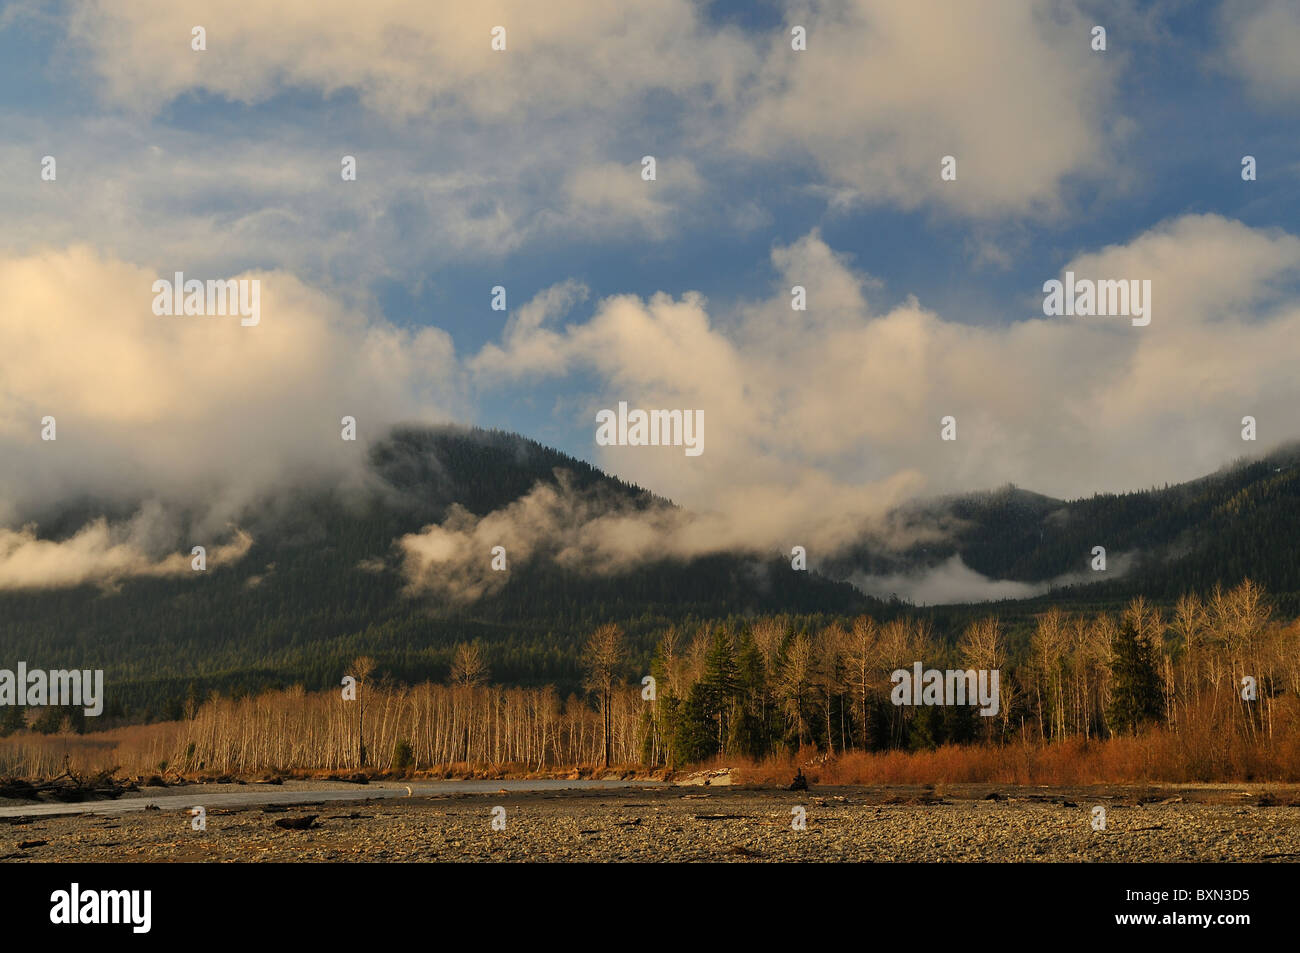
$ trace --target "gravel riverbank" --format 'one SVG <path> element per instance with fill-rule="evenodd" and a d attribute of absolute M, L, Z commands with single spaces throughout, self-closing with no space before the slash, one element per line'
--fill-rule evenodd
<path fill-rule="evenodd" d="M 829 787 L 800 792 L 736 787 L 662 787 L 429 795 L 367 800 L 363 788 L 353 800 L 309 804 L 207 808 L 206 830 L 194 831 L 189 811 L 173 809 L 96 816 L 93 802 L 79 816 L 26 816 L 0 818 L 0 854 L 7 861 L 563 861 L 795 861 L 818 862 L 863 861 L 1292 861 L 1300 859 L 1300 788 L 1280 785 L 1112 786 L 1085 788 L 1020 788 L 990 785 Z M 167 789 L 201 806 L 214 785 Z M 1105 830 L 1093 829 L 1093 807 L 1105 807 Z M 315 814 L 311 828 L 289 829 L 276 823 L 294 824 Z M 801 808 L 806 822 L 803 830 L 794 828 Z"/>

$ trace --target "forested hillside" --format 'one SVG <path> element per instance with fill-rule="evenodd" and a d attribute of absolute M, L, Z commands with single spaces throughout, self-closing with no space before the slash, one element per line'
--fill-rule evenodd
<path fill-rule="evenodd" d="M 412 682 L 446 677 L 454 644 L 467 640 L 481 641 L 495 679 L 511 684 L 576 686 L 581 678 L 577 648 L 595 624 L 617 618 L 628 628 L 631 651 L 648 665 L 651 647 L 666 622 L 721 618 L 749 612 L 854 613 L 877 605 L 846 584 L 791 570 L 787 560 L 729 556 L 655 562 L 632 572 L 588 576 L 541 561 L 519 562 L 501 592 L 464 608 L 406 595 L 393 553 L 394 539 L 443 519 L 453 501 L 479 516 L 509 504 L 540 482 L 555 483 L 560 469 L 576 488 L 598 491 L 641 507 L 672 505 L 584 463 L 515 435 L 485 431 L 407 429 L 373 448 L 374 486 L 363 493 L 311 488 L 271 501 L 244 524 L 255 540 L 251 551 L 234 566 L 178 578 L 130 580 L 111 593 L 93 587 L 0 593 L 0 641 L 6 657 L 42 667 L 104 668 L 110 687 L 108 716 L 154 718 L 178 715 L 188 697 L 203 697 L 212 689 L 241 692 L 299 683 L 314 689 L 337 684 L 345 662 L 366 653 L 380 657 L 391 676 Z M 86 502 L 41 525 L 42 535 L 70 534 L 105 508 Z M 386 568 L 359 568 L 381 560 Z"/>
<path fill-rule="evenodd" d="M 453 502 L 479 517 L 510 504 L 539 484 L 563 480 L 594 497 L 638 509 L 673 505 L 565 455 L 513 434 L 463 429 L 403 429 L 372 449 L 372 484 L 363 490 L 300 487 L 250 510 L 242 525 L 255 539 L 251 551 L 234 565 L 184 577 L 128 580 L 112 592 L 93 587 L 0 593 L 0 641 L 6 658 L 41 667 L 104 668 L 110 718 L 151 719 L 178 715 L 189 698 L 299 684 L 314 689 L 336 685 L 345 663 L 363 653 L 377 657 L 390 678 L 410 682 L 445 679 L 456 643 L 479 642 L 494 682 L 576 689 L 582 680 L 579 648 L 594 627 L 612 620 L 624 626 L 630 668 L 647 671 L 654 646 L 669 624 L 690 630 L 703 622 L 734 623 L 759 614 L 785 614 L 794 628 L 810 630 L 866 612 L 883 621 L 914 610 L 869 598 L 844 581 L 854 572 L 917 571 L 959 554 L 969 567 L 991 578 L 1039 581 L 1085 572 L 1094 545 L 1130 562 L 1125 574 L 1020 603 L 926 608 L 936 638 L 949 641 L 978 614 L 998 613 L 1013 644 L 1026 633 L 1045 603 L 1080 608 L 1115 607 L 1135 593 L 1168 604 L 1186 591 L 1234 585 L 1247 575 L 1270 590 L 1282 615 L 1297 613 L 1300 571 L 1294 548 L 1300 529 L 1300 454 L 1295 447 L 1184 485 L 1064 503 L 1014 488 L 915 505 L 895 515 L 897 522 L 948 526 L 949 539 L 899 552 L 868 542 L 817 572 L 794 572 L 782 553 L 718 555 L 691 561 L 664 559 L 626 572 L 590 575 L 543 559 L 519 561 L 498 593 L 465 606 L 405 593 L 393 541 L 445 518 Z M 83 500 L 41 520 L 41 536 L 58 539 L 112 508 Z"/>
<path fill-rule="evenodd" d="M 1042 582 L 1065 579 L 1049 600 L 1115 605 L 1138 593 L 1167 604 L 1188 591 L 1209 591 L 1216 584 L 1231 586 L 1248 576 L 1265 586 L 1287 612 L 1300 612 L 1300 560 L 1295 553 L 1300 534 L 1300 446 L 1291 445 L 1260 460 L 1239 463 L 1214 474 L 1184 484 L 1121 494 L 1106 494 L 1065 502 L 1013 487 L 910 505 L 892 515 L 895 527 L 944 525 L 949 538 L 893 552 L 868 540 L 827 567 L 829 574 L 845 579 L 854 571 L 878 574 L 918 571 L 959 555 L 966 566 L 991 579 Z M 1106 548 L 1110 571 L 1093 574 L 1089 568 L 1094 546 Z"/>

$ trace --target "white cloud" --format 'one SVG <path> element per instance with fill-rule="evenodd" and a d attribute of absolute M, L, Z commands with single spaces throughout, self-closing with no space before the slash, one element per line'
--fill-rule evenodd
<path fill-rule="evenodd" d="M 1151 326 L 1135 327 L 1122 318 L 1027 318 L 1000 325 L 974 326 L 933 313 L 913 298 L 883 313 L 868 304 L 872 284 L 831 251 L 816 233 L 772 254 L 780 276 L 771 298 L 745 307 L 734 321 L 718 322 L 698 295 L 613 296 L 598 303 L 590 320 L 556 328 L 541 321 L 515 326 L 504 345 L 487 348 L 470 364 L 479 382 L 590 372 L 599 382 L 588 404 L 593 435 L 595 410 L 626 400 L 630 407 L 700 409 L 705 414 L 706 452 L 690 459 L 678 448 L 592 447 L 605 468 L 711 516 L 710 532 L 733 543 L 785 549 L 796 543 L 832 548 L 854 538 L 888 507 L 907 497 L 1016 483 L 1055 496 L 1076 496 L 1194 478 L 1254 448 L 1240 440 L 1241 416 L 1258 418 L 1264 446 L 1296 436 L 1294 369 L 1300 351 L 1300 301 L 1287 282 L 1300 264 L 1300 238 L 1211 216 L 1185 216 L 1065 265 L 1079 275 L 1152 280 Z M 797 283 L 808 288 L 808 312 L 792 312 L 788 288 Z M 940 441 L 940 417 L 957 417 L 958 440 Z M 1041 305 L 1041 290 L 1025 289 L 1030 308 Z"/>
<path fill-rule="evenodd" d="M 851 580 L 856 587 L 869 594 L 884 599 L 895 597 L 919 605 L 936 605 L 1026 599 L 1042 595 L 1064 586 L 1086 584 L 1097 580 L 1086 570 L 1066 574 L 1046 581 L 1033 583 L 989 578 L 965 565 L 960 555 L 954 555 L 938 566 L 912 573 L 883 576 L 854 575 Z M 1121 576 L 1132 566 L 1131 554 L 1116 554 L 1111 557 L 1109 580 Z"/>
<path fill-rule="evenodd" d="M 152 557 L 137 538 L 139 517 L 126 526 L 111 526 L 104 518 L 93 520 L 68 539 L 57 541 L 37 538 L 35 529 L 28 527 L 15 531 L 0 527 L 0 590 L 58 588 L 92 583 L 111 589 L 124 578 L 178 576 L 194 572 L 191 553 L 175 553 L 162 557 Z M 237 561 L 248 552 L 253 540 L 246 533 L 236 532 L 232 541 L 211 548 L 205 547 L 206 571 Z"/>
<path fill-rule="evenodd" d="M 581 166 L 575 170 L 565 184 L 568 200 L 564 214 L 568 228 L 589 231 L 599 231 L 615 226 L 637 225 L 652 238 L 664 238 L 672 229 L 677 205 L 687 201 L 703 187 L 703 181 L 690 160 L 656 156 L 656 178 L 652 181 L 642 179 L 640 162 L 632 163 L 608 162 Z"/>
<path fill-rule="evenodd" d="M 1241 78 L 1252 95 L 1267 104 L 1292 107 L 1300 91 L 1300 57 L 1296 52 L 1300 47 L 1300 8 L 1291 0 L 1226 0 L 1220 14 L 1224 35 L 1221 57 L 1228 69 Z"/>
<path fill-rule="evenodd" d="M 1123 60 L 1120 52 L 1094 53 L 1089 46 L 1092 22 L 1071 5 L 1040 0 L 1012 3 L 882 3 L 861 0 L 839 3 L 817 1 L 795 5 L 785 19 L 808 27 L 808 50 L 794 53 L 787 33 L 774 38 L 758 82 L 760 91 L 737 134 L 737 144 L 758 155 L 809 156 L 831 181 L 859 199 L 894 202 L 909 208 L 928 202 L 971 215 L 1015 215 L 1058 212 L 1067 177 L 1099 172 L 1119 130 L 1113 115 L 1115 77 Z M 940 159 L 949 154 L 957 159 L 957 181 L 940 181 Z"/>
<path fill-rule="evenodd" d="M 809 49 L 794 53 L 787 28 L 746 32 L 710 23 L 692 0 L 650 0 L 630 6 L 594 0 L 553 0 L 542 7 L 525 0 L 492 0 L 430 12 L 422 0 L 382 0 L 359 6 L 346 0 L 270 4 L 243 0 L 142 0 L 128 5 L 76 0 L 68 41 L 106 104 L 148 116 L 198 90 L 251 105 L 304 89 L 338 99 L 349 93 L 388 123 L 386 134 L 414 140 L 418 128 L 438 128 L 438 151 L 469 139 L 475 166 L 515 170 L 495 178 L 501 184 L 560 182 L 504 204 L 498 217 L 457 217 L 468 241 L 481 248 L 526 226 L 536 212 L 549 224 L 639 221 L 660 238 L 689 206 L 697 167 L 717 163 L 707 174 L 731 176 L 747 164 L 761 170 L 773 160 L 807 159 L 842 201 L 874 200 L 910 207 L 929 202 L 969 216 L 1023 216 L 1057 212 L 1069 177 L 1099 173 L 1126 125 L 1114 107 L 1114 85 L 1124 54 L 1089 50 L 1091 21 L 1065 0 L 989 5 L 817 0 L 791 8 L 783 19 L 809 27 Z M 677 176 L 652 195 L 621 176 L 624 165 L 662 151 L 676 156 Z M 939 159 L 950 154 L 958 158 L 958 182 L 939 182 Z M 508 51 L 492 52 L 488 32 L 496 24 L 508 28 Z M 197 23 L 207 28 L 207 52 L 190 50 L 190 29 Z M 748 209 L 736 224 L 762 219 L 763 209 Z M 569 200 L 557 209 L 554 192 Z"/>
<path fill-rule="evenodd" d="M 361 5 L 344 0 L 268 3 L 251 0 L 141 0 L 125 5 L 99 0 L 75 0 L 69 38 L 85 52 L 109 102 L 154 110 L 184 93 L 201 89 L 243 102 L 261 102 L 285 89 L 308 87 L 330 95 L 353 89 L 370 108 L 399 119 L 459 109 L 482 119 L 511 120 L 528 113 L 590 108 L 595 90 L 608 103 L 654 89 L 729 99 L 736 92 L 737 75 L 753 54 L 734 31 L 702 29 L 696 5 L 686 0 L 651 0 L 628 6 L 583 0 L 549 0 L 544 6 L 525 0 L 489 0 L 431 8 L 424 0 L 377 0 Z M 507 29 L 507 51 L 493 52 L 489 32 L 499 24 Z M 207 30 L 207 52 L 191 51 L 191 29 L 198 24 Z"/>
<path fill-rule="evenodd" d="M 154 271 L 103 257 L 84 246 L 0 260 L 0 437 L 5 466 L 0 476 L 0 523 L 12 523 L 46 506 L 84 497 L 129 503 L 150 500 L 189 508 L 198 531 L 229 536 L 229 522 L 262 493 L 298 480 L 345 482 L 362 478 L 366 445 L 403 419 L 437 420 L 462 410 L 459 378 L 449 337 L 439 329 L 404 330 L 347 310 L 285 272 L 258 272 L 239 276 L 261 282 L 261 323 L 243 328 L 238 317 L 159 317 L 152 314 Z M 8 537 L 10 561 L 40 555 L 52 565 L 69 552 L 72 563 L 118 575 L 135 566 L 150 571 L 130 542 L 113 541 L 110 526 L 93 526 L 56 550 L 21 535 Z M 345 414 L 357 418 L 360 437 L 356 443 L 342 441 L 340 420 Z M 57 440 L 41 440 L 42 418 L 55 418 Z"/>
<path fill-rule="evenodd" d="M 1204 214 L 1164 222 L 1127 242 L 1076 256 L 1063 267 L 1081 277 L 1150 280 L 1151 325 L 1135 328 L 1128 318 L 1043 318 L 1039 287 L 1025 290 L 1033 315 L 999 325 L 970 325 L 927 309 L 914 298 L 883 312 L 869 303 L 876 284 L 831 250 L 816 232 L 771 254 L 779 276 L 771 297 L 743 307 L 731 320 L 717 320 L 699 295 L 616 296 L 599 301 L 589 320 L 554 326 L 577 300 L 571 287 L 551 289 L 526 308 L 500 345 L 489 346 L 468 363 L 479 385 L 590 374 L 596 381 L 586 417 L 594 439 L 596 409 L 627 401 L 630 407 L 703 410 L 707 450 L 689 458 L 678 447 L 594 447 L 592 452 L 605 469 L 684 504 L 686 512 L 611 527 L 569 508 L 534 537 L 560 539 L 590 555 L 632 539 L 640 558 L 739 550 L 768 554 L 806 545 L 811 564 L 866 536 L 907 544 L 885 518 L 889 509 L 908 499 L 1015 483 L 1059 498 L 1133 489 L 1196 478 L 1241 455 L 1299 436 L 1294 369 L 1300 359 L 1300 292 L 1293 279 L 1300 262 L 1300 237 Z M 857 580 L 869 591 L 932 601 L 1026 597 L 1084 577 L 1033 585 L 985 579 L 963 565 L 949 564 L 924 575 Z M 465 552 L 487 552 L 476 528 L 456 527 Z M 1241 417 L 1258 419 L 1262 445 L 1241 442 Z M 808 312 L 791 311 L 789 289 L 795 283 L 808 288 Z M 500 513 L 492 527 L 511 539 L 518 514 Z M 956 416 L 958 440 L 940 440 L 940 418 Z M 909 533 L 943 530 L 920 523 Z M 430 535 L 447 546 L 445 530 Z"/>
<path fill-rule="evenodd" d="M 309 477 L 337 482 L 360 479 L 363 444 L 402 419 L 470 418 L 466 393 L 549 377 L 594 380 L 585 417 L 594 436 L 595 411 L 626 399 L 632 407 L 703 410 L 706 453 L 688 458 L 680 448 L 592 447 L 599 464 L 688 507 L 646 517 L 617 513 L 601 516 L 589 500 L 535 494 L 520 509 L 442 528 L 406 545 L 420 577 L 431 564 L 478 550 L 507 525 L 528 548 L 556 544 L 572 558 L 624 565 L 628 560 L 739 549 L 769 553 L 806 545 L 812 562 L 873 530 L 890 507 L 917 496 L 1013 483 L 1060 497 L 1190 479 L 1254 448 L 1239 439 L 1240 417 L 1256 416 L 1264 446 L 1300 435 L 1294 409 L 1300 310 L 1292 277 L 1300 263 L 1300 238 L 1212 216 L 1186 216 L 1155 227 L 1124 244 L 1077 256 L 1063 268 L 1084 275 L 1152 280 L 1152 323 L 1137 329 L 1126 318 L 1032 318 L 976 327 L 935 313 L 913 298 L 884 311 L 869 300 L 877 286 L 813 233 L 772 253 L 778 278 L 770 295 L 719 321 L 700 295 L 615 296 L 598 301 L 590 317 L 559 324 L 587 295 L 582 284 L 566 282 L 513 309 L 502 341 L 461 362 L 443 331 L 407 331 L 345 308 L 286 272 L 251 273 L 262 282 L 262 323 L 245 329 L 233 318 L 159 318 L 151 314 L 153 271 L 99 256 L 85 247 L 0 259 L 0 332 L 9 345 L 0 355 L 0 437 L 7 464 L 0 486 L 6 524 L 39 506 L 78 497 L 202 503 L 201 529 L 229 534 L 231 519 L 266 489 Z M 147 560 L 92 526 L 72 562 L 119 574 L 121 566 L 150 567 L 175 540 L 162 533 Z M 357 416 L 362 446 L 339 440 L 339 418 Z M 939 419 L 950 413 L 958 419 L 958 441 L 939 440 Z M 808 288 L 808 312 L 790 310 L 792 284 Z M 57 417 L 58 441 L 40 441 L 40 419 Z M 13 552 L 36 551 L 22 534 L 8 538 Z"/>

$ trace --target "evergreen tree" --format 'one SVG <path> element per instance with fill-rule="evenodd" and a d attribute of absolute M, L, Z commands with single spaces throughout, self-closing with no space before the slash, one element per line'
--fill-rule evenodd
<path fill-rule="evenodd" d="M 738 639 L 737 664 L 737 692 L 738 700 L 728 742 L 728 750 L 756 759 L 763 757 L 768 752 L 768 736 L 778 727 L 772 723 L 766 672 L 763 657 L 750 632 L 746 630 Z"/>
<path fill-rule="evenodd" d="M 32 724 L 32 729 L 43 734 L 55 734 L 61 729 L 68 710 L 60 706 L 49 706 L 44 708 Z"/>
<path fill-rule="evenodd" d="M 942 708 L 926 707 L 917 707 L 911 714 L 907 727 L 907 745 L 910 750 L 927 750 L 937 748 L 942 739 Z"/>
<path fill-rule="evenodd" d="M 716 752 L 716 745 L 708 712 L 702 683 L 697 683 L 691 690 L 688 696 L 681 704 L 674 719 L 673 746 L 673 765 L 686 764 L 704 760 Z"/>
<path fill-rule="evenodd" d="M 1113 681 L 1112 695 L 1108 716 L 1112 733 L 1134 732 L 1146 722 L 1159 719 L 1162 712 L 1162 696 L 1160 682 L 1151 646 L 1143 640 L 1130 620 L 1126 620 L 1112 638 L 1112 657 L 1110 665 Z"/>
<path fill-rule="evenodd" d="M 719 627 L 715 633 L 712 645 L 706 658 L 705 670 L 699 686 L 704 715 L 711 727 L 716 742 L 713 753 L 725 753 L 731 725 L 739 697 L 740 675 L 731 639 L 725 629 Z"/>
<path fill-rule="evenodd" d="M 27 728 L 25 708 L 14 705 L 6 707 L 3 717 L 0 721 L 0 737 L 5 737 L 19 730 Z"/>

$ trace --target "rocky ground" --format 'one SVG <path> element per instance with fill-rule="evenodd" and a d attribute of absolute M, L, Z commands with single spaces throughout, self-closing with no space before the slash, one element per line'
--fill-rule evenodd
<path fill-rule="evenodd" d="M 718 786 L 416 797 L 366 801 L 361 790 L 356 801 L 303 806 L 209 810 L 206 831 L 192 831 L 190 814 L 180 811 L 148 811 L 110 816 L 0 818 L 0 856 L 9 861 L 767 861 L 1291 861 L 1300 859 L 1300 788 L 1276 785 L 1040 788 L 955 785 L 932 787 L 826 787 L 802 792 Z M 1093 829 L 1093 807 L 1105 807 L 1105 830 Z M 505 830 L 493 830 L 495 807 L 505 808 Z M 202 805 L 203 785 L 186 790 Z M 801 807 L 806 828 L 795 829 Z M 301 830 L 276 824 L 312 824 Z"/>

